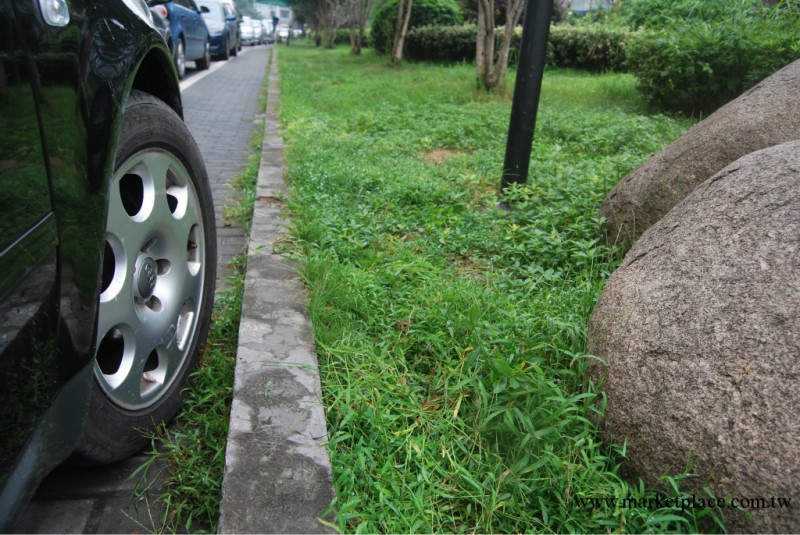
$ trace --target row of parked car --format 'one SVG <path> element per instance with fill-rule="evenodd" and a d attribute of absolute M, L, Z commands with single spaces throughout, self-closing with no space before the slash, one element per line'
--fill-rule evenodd
<path fill-rule="evenodd" d="M 179 78 L 185 75 L 187 61 L 194 61 L 197 69 L 204 70 L 210 67 L 211 58 L 225 60 L 236 55 L 243 45 L 253 45 L 274 42 L 273 32 L 269 31 L 263 21 L 241 16 L 230 0 L 147 0 L 156 25 L 172 52 Z"/>
<path fill-rule="evenodd" d="M 249 45 L 270 44 L 275 42 L 274 32 L 270 29 L 265 21 L 258 19 L 254 19 L 244 16 L 240 24 L 241 40 L 242 45 Z"/>

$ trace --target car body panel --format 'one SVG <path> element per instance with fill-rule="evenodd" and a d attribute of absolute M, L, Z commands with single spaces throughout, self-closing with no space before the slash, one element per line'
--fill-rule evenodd
<path fill-rule="evenodd" d="M 190 61 L 195 61 L 204 57 L 206 44 L 209 40 L 209 31 L 194 0 L 176 0 L 172 1 L 154 0 L 147 0 L 150 7 L 161 5 L 166 9 L 170 30 L 170 45 L 174 54 L 176 46 L 178 39 L 184 42 L 185 60 Z"/>
<path fill-rule="evenodd" d="M 267 33 L 266 28 L 260 19 L 254 19 L 250 21 L 254 31 L 254 40 L 256 44 L 264 44 L 266 41 L 266 37 Z"/>
<path fill-rule="evenodd" d="M 227 43 L 229 50 L 238 49 L 239 45 L 239 27 L 235 12 L 228 5 L 216 0 L 198 0 L 197 4 L 201 11 L 209 32 L 212 55 L 216 56 L 225 55 L 221 45 Z"/>
<path fill-rule="evenodd" d="M 169 20 L 163 15 L 160 10 L 154 7 L 150 8 L 152 18 L 157 29 L 167 45 L 170 46 L 172 40 Z"/>
<path fill-rule="evenodd" d="M 276 38 L 278 42 L 286 42 L 288 39 L 290 34 L 290 30 L 288 26 L 284 25 L 279 25 L 275 33 L 276 34 Z"/>
<path fill-rule="evenodd" d="M 0 427 L 5 431 L 0 434 L 0 529 L 6 532 L 19 505 L 28 499 L 44 476 L 73 451 L 88 404 L 92 378 L 97 300 L 104 247 L 108 191 L 124 104 L 131 89 L 137 87 L 159 96 L 182 116 L 179 87 L 170 53 L 143 4 L 134 0 L 105 1 L 67 0 L 70 21 L 64 28 L 47 25 L 36 0 L 0 0 L 0 68 L 6 83 L 0 86 L 0 127 L 7 133 L 0 141 L 0 183 L 5 191 L 0 202 L 0 235 Z"/>
<path fill-rule="evenodd" d="M 241 41 L 243 45 L 255 45 L 255 31 L 250 22 L 252 19 L 249 17 L 244 17 L 239 21 L 240 37 Z"/>

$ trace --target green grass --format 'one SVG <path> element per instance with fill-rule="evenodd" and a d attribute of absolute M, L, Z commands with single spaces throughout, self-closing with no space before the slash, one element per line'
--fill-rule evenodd
<path fill-rule="evenodd" d="M 586 324 L 603 285 L 620 258 L 599 239 L 598 205 L 614 183 L 689 127 L 689 122 L 646 113 L 630 76 L 557 71 L 546 72 L 528 185 L 509 190 L 510 213 L 495 209 L 510 112 L 509 100 L 475 91 L 472 65 L 406 64 L 396 69 L 371 52 L 353 58 L 345 48 L 319 51 L 296 42 L 280 50 L 281 107 L 298 260 L 310 293 L 309 307 L 317 341 L 336 493 L 336 524 L 342 532 L 686 532 L 721 529 L 712 510 L 683 513 L 678 509 L 626 508 L 606 502 L 579 508 L 576 498 L 639 498 L 679 494 L 680 475 L 666 479 L 663 492 L 621 478 L 625 447 L 601 442 L 595 422 L 603 407 L 603 394 L 584 378 Z"/>

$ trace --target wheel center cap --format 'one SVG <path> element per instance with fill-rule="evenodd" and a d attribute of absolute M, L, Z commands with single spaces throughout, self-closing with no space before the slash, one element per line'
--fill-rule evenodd
<path fill-rule="evenodd" d="M 137 296 L 142 299 L 149 299 L 153 294 L 155 287 L 157 278 L 156 263 L 154 259 L 148 256 L 140 257 L 137 261 L 136 268 L 134 274 L 134 287 Z"/>

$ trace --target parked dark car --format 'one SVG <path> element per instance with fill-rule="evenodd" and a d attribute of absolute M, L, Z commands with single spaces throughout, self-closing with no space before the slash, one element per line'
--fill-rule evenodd
<path fill-rule="evenodd" d="M 174 417 L 208 331 L 215 283 L 216 243 L 212 198 L 201 154 L 183 121 L 180 90 L 170 51 L 155 28 L 145 3 L 125 0 L 0 0 L 0 185 L 0 453 L 0 531 L 6 533 L 43 478 L 67 457 L 81 463 L 109 463 L 139 452 L 149 441 L 141 434 Z"/>
<path fill-rule="evenodd" d="M 172 52 L 179 78 L 183 78 L 186 71 L 186 61 L 194 61 L 198 70 L 204 70 L 209 68 L 211 59 L 211 46 L 208 28 L 197 5 L 194 0 L 176 0 L 172 1 L 156 0 L 148 0 L 148 5 L 169 21 L 170 31 L 170 38 L 168 45 Z"/>
<path fill-rule="evenodd" d="M 240 47 L 239 27 L 236 14 L 230 6 L 218 0 L 199 0 L 198 4 L 209 31 L 212 56 L 226 61 L 231 56 L 236 56 Z"/>

